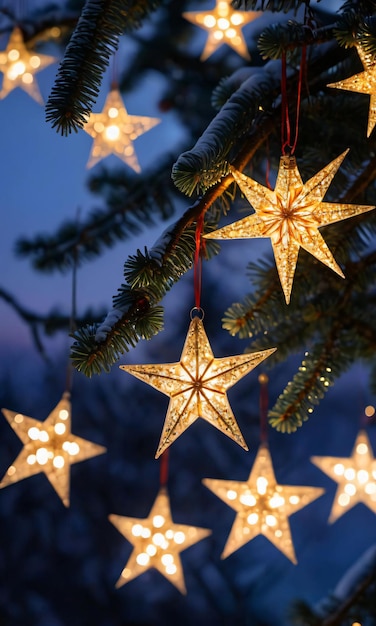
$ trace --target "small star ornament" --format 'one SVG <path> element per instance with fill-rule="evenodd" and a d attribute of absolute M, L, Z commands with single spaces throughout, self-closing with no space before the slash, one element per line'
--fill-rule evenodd
<path fill-rule="evenodd" d="M 322 200 L 334 176 L 348 151 L 347 150 L 303 184 L 294 156 L 281 156 L 275 191 L 262 185 L 233 168 L 232 173 L 236 182 L 254 209 L 255 213 L 209 234 L 204 238 L 221 239 L 246 239 L 260 237 L 267 237 L 271 239 L 278 272 L 286 303 L 290 302 L 293 280 L 300 248 L 304 249 L 342 277 L 344 276 L 318 229 L 323 226 L 337 222 L 358 215 L 375 208 L 374 206 L 354 205 L 324 202 Z"/>
<path fill-rule="evenodd" d="M 149 365 L 137 365 L 119 366 L 124 370 L 170 397 L 169 406 L 156 456 L 157 459 L 166 448 L 192 424 L 200 417 L 221 431 L 245 449 L 248 449 L 230 406 L 226 391 L 276 350 L 273 348 L 253 353 L 215 359 L 201 319 L 193 317 L 189 327 L 180 361 L 176 363 Z"/>
<path fill-rule="evenodd" d="M 157 118 L 133 115 L 129 115 L 123 103 L 120 93 L 117 89 L 112 89 L 107 96 L 102 113 L 92 113 L 87 123 L 85 124 L 84 129 L 94 140 L 87 166 L 88 168 L 92 167 L 101 160 L 112 154 L 114 154 L 135 171 L 139 173 L 141 170 L 133 143 L 139 136 L 145 133 L 162 121 Z"/>
<path fill-rule="evenodd" d="M 230 4 L 230 0 L 216 0 L 216 5 L 213 9 L 199 12 L 187 12 L 183 13 L 183 17 L 194 24 L 208 31 L 206 44 L 201 56 L 201 60 L 204 61 L 214 53 L 218 48 L 224 44 L 229 46 L 245 59 L 250 60 L 250 56 L 243 36 L 242 29 L 245 25 L 254 20 L 262 14 L 262 12 L 244 11 L 235 11 Z"/>
<path fill-rule="evenodd" d="M 152 568 L 156 569 L 183 594 L 187 593 L 180 556 L 180 552 L 211 534 L 210 530 L 188 525 L 176 524 L 172 521 L 168 494 L 165 488 L 161 488 L 150 512 L 148 517 L 140 519 L 111 514 L 109 520 L 129 542 L 133 544 L 133 550 L 127 563 L 115 587 L 121 586 Z"/>
<path fill-rule="evenodd" d="M 367 138 L 371 135 L 376 123 L 376 60 L 359 45 L 357 45 L 356 48 L 364 68 L 364 71 L 346 79 L 333 83 L 329 84 L 328 87 L 338 88 L 344 90 L 370 95 L 369 115 L 368 117 Z"/>
<path fill-rule="evenodd" d="M 44 422 L 37 420 L 7 409 L 2 410 L 4 415 L 11 426 L 24 445 L 21 451 L 0 482 L 0 489 L 11 484 L 43 472 L 46 476 L 66 507 L 69 507 L 70 479 L 70 465 L 79 462 L 106 452 L 106 448 L 71 434 L 71 406 L 69 398 L 69 393 L 65 393 L 60 401 Z"/>
<path fill-rule="evenodd" d="M 223 552 L 220 558 L 225 558 L 259 535 L 263 535 L 280 551 L 295 564 L 297 563 L 288 517 L 303 508 L 324 493 L 324 489 L 313 487 L 280 485 L 276 482 L 270 453 L 266 444 L 262 444 L 259 449 L 249 477 L 247 481 L 241 482 L 228 480 L 204 479 L 203 483 L 218 497 L 235 510 L 237 514 Z"/>
<path fill-rule="evenodd" d="M 9 39 L 7 47 L 4 51 L 0 51 L 0 70 L 3 74 L 3 79 L 2 88 L 0 92 L 0 99 L 5 98 L 11 91 L 17 87 L 21 88 L 40 104 L 44 104 L 38 85 L 33 75 L 56 61 L 54 57 L 37 53 L 28 49 L 25 45 L 22 33 L 17 26 L 12 32 Z"/>
<path fill-rule="evenodd" d="M 332 479 L 338 483 L 338 485 L 328 523 L 332 523 L 357 504 L 362 503 L 368 507 L 376 514 L 376 460 L 373 455 L 372 448 L 368 437 L 365 431 L 361 430 L 358 435 L 350 458 L 335 457 L 321 457 L 315 456 L 311 458 L 312 462 Z"/>

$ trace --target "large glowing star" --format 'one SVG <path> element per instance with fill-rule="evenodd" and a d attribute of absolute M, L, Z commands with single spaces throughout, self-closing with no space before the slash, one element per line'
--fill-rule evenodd
<path fill-rule="evenodd" d="M 367 133 L 367 137 L 369 137 L 376 123 L 376 60 L 369 54 L 367 54 L 358 44 L 357 49 L 358 53 L 364 67 L 364 71 L 353 76 L 328 85 L 328 87 L 332 87 L 359 93 L 370 95 L 370 100 Z"/>
<path fill-rule="evenodd" d="M 94 140 L 87 167 L 92 167 L 99 161 L 112 154 L 115 155 L 137 172 L 141 170 L 133 144 L 138 137 L 160 123 L 161 119 L 150 117 L 129 115 L 123 103 L 120 93 L 117 89 L 113 89 L 109 93 L 106 99 L 102 113 L 92 113 L 88 121 L 84 126 L 84 130 L 95 139 Z"/>
<path fill-rule="evenodd" d="M 34 74 L 56 61 L 55 57 L 39 54 L 26 48 L 21 30 L 17 27 L 11 32 L 7 47 L 4 51 L 0 51 L 0 70 L 3 74 L 3 79 L 2 88 L 0 92 L 0 98 L 3 99 L 16 87 L 20 87 L 38 102 L 43 105 L 43 100 L 39 88 L 35 79 Z"/>
<path fill-rule="evenodd" d="M 66 507 L 69 506 L 70 480 L 70 465 L 101 454 L 107 451 L 104 447 L 71 434 L 71 406 L 68 393 L 65 393 L 60 401 L 44 422 L 39 421 L 16 412 L 5 409 L 2 410 L 7 420 L 24 445 L 21 451 L 13 463 L 8 469 L 0 484 L 0 489 L 21 480 L 43 472 L 46 476 Z"/>
<path fill-rule="evenodd" d="M 318 229 L 323 226 L 346 219 L 370 210 L 376 207 L 321 202 L 333 178 L 346 154 L 347 150 L 303 184 L 295 159 L 291 156 L 281 156 L 275 191 L 271 190 L 236 170 L 231 170 L 235 180 L 246 197 L 255 210 L 254 214 L 204 236 L 213 239 L 244 239 L 260 237 L 270 238 L 283 291 L 287 303 L 289 303 L 299 250 L 303 248 L 342 277 L 344 276 Z"/>
<path fill-rule="evenodd" d="M 180 552 L 211 534 L 210 530 L 187 525 L 172 523 L 169 499 L 166 489 L 162 488 L 158 494 L 148 517 L 140 519 L 111 514 L 109 519 L 129 542 L 133 543 L 133 550 L 127 563 L 116 585 L 118 588 L 143 573 L 148 569 L 155 568 L 173 584 L 178 588 L 181 593 L 186 593 L 186 589 L 180 556 Z"/>
<path fill-rule="evenodd" d="M 358 503 L 363 503 L 376 513 L 376 460 L 373 455 L 371 446 L 366 432 L 362 430 L 359 433 L 355 442 L 351 457 L 347 458 L 337 457 L 312 457 L 311 461 L 331 478 L 338 483 L 338 485 L 329 519 L 330 523 L 334 522 L 341 516 Z"/>
<path fill-rule="evenodd" d="M 288 517 L 310 503 L 324 493 L 324 489 L 313 487 L 280 485 L 276 483 L 270 452 L 264 443 L 259 449 L 250 476 L 246 482 L 241 482 L 228 480 L 204 479 L 203 483 L 220 498 L 237 512 L 231 531 L 221 557 L 225 558 L 259 535 L 263 535 L 271 542 L 288 558 L 294 563 L 297 564 Z"/>
<path fill-rule="evenodd" d="M 208 35 L 205 47 L 201 56 L 201 60 L 205 60 L 215 52 L 218 48 L 224 44 L 228 45 L 232 48 L 241 56 L 246 59 L 250 59 L 250 57 L 242 31 L 242 29 L 247 23 L 251 22 L 261 15 L 263 12 L 243 11 L 235 11 L 230 4 L 230 0 L 216 0 L 216 5 L 213 9 L 199 12 L 184 12 L 182 16 L 191 22 L 207 31 Z"/>
<path fill-rule="evenodd" d="M 253 353 L 215 359 L 202 322 L 197 316 L 191 321 L 180 361 L 176 363 L 151 365 L 137 365 L 121 366 L 121 368 L 169 396 L 170 400 L 167 414 L 157 453 L 156 458 L 181 434 L 200 417 L 207 421 L 235 441 L 245 449 L 248 449 L 229 404 L 226 391 L 239 380 L 275 351 L 275 348 Z"/>

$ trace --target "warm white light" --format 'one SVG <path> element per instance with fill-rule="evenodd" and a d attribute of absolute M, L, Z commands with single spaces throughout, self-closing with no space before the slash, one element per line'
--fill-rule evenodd
<path fill-rule="evenodd" d="M 152 544 L 148 544 L 146 548 L 146 553 L 151 557 L 155 556 L 157 552 L 157 548 Z"/>
<path fill-rule="evenodd" d="M 257 513 L 251 513 L 247 518 L 247 522 L 251 525 L 257 524 L 259 517 Z"/>
<path fill-rule="evenodd" d="M 20 54 L 19 50 L 15 49 L 11 49 L 8 53 L 8 57 L 10 61 L 17 61 L 18 58 L 19 60 Z"/>
<path fill-rule="evenodd" d="M 241 494 L 239 498 L 240 502 L 246 506 L 250 506 L 251 507 L 255 505 L 256 504 L 256 500 L 254 496 L 251 494 L 244 493 L 246 494 Z"/>
<path fill-rule="evenodd" d="M 174 539 L 175 543 L 180 544 L 182 544 L 185 540 L 185 534 L 181 531 L 177 531 L 174 535 Z"/>
<path fill-rule="evenodd" d="M 235 13 L 230 16 L 230 20 L 233 25 L 238 26 L 244 22 L 244 19 L 241 13 Z"/>
<path fill-rule="evenodd" d="M 177 571 L 177 567 L 173 564 L 171 564 L 166 566 L 166 573 L 169 575 L 174 575 Z"/>
<path fill-rule="evenodd" d="M 141 534 L 142 537 L 146 539 L 150 538 L 152 533 L 150 529 L 146 527 L 142 527 Z"/>
<path fill-rule="evenodd" d="M 17 414 L 14 419 L 15 423 L 19 424 L 23 422 L 24 418 L 25 417 L 21 414 Z"/>
<path fill-rule="evenodd" d="M 132 532 L 133 536 L 138 537 L 142 535 L 142 530 L 143 528 L 141 524 L 137 523 L 132 526 Z"/>
<path fill-rule="evenodd" d="M 105 134 L 106 138 L 111 141 L 114 141 L 119 138 L 120 134 L 120 130 L 118 126 L 114 125 L 113 125 L 106 127 Z"/>
<path fill-rule="evenodd" d="M 36 456 L 33 454 L 29 454 L 27 458 L 27 462 L 30 466 L 31 465 L 35 464 L 36 460 Z M 9 471 L 8 472 L 9 474 Z"/>
<path fill-rule="evenodd" d="M 265 477 L 261 476 L 259 477 L 258 477 L 256 482 L 257 490 L 260 495 L 264 495 L 266 493 L 268 484 L 268 480 Z"/>
<path fill-rule="evenodd" d="M 294 505 L 294 504 L 298 504 L 300 500 L 299 496 L 295 495 L 291 495 L 289 498 L 289 502 Z"/>
<path fill-rule="evenodd" d="M 345 493 L 351 496 L 355 495 L 356 491 L 357 491 L 355 485 L 351 483 L 347 483 L 344 488 Z"/>
<path fill-rule="evenodd" d="M 236 491 L 232 490 L 228 490 L 227 493 L 227 498 L 230 500 L 235 500 L 237 498 L 237 494 Z"/>
<path fill-rule="evenodd" d="M 56 434 L 61 435 L 65 433 L 66 432 L 66 428 L 65 424 L 59 422 L 55 424 L 54 429 Z"/>
<path fill-rule="evenodd" d="M 153 535 L 152 540 L 155 545 L 159 547 L 165 548 L 169 545 L 168 544 L 163 534 L 158 532 Z"/>
<path fill-rule="evenodd" d="M 65 409 L 61 409 L 59 412 L 59 418 L 62 420 L 67 420 L 69 416 L 69 412 Z"/>
<path fill-rule="evenodd" d="M 46 442 L 49 440 L 49 436 L 47 431 L 43 430 L 42 429 L 39 433 L 39 439 L 40 441 L 45 443 Z"/>
<path fill-rule="evenodd" d="M 156 528 L 160 528 L 164 525 L 165 521 L 164 517 L 161 515 L 155 515 L 153 518 L 153 526 Z"/>
<path fill-rule="evenodd" d="M 357 472 L 357 478 L 359 483 L 362 484 L 366 483 L 369 479 L 369 474 L 367 470 L 362 469 Z"/>
<path fill-rule="evenodd" d="M 218 28 L 219 28 L 223 31 L 224 31 L 230 27 L 230 23 L 228 19 L 224 18 L 219 18 L 217 22 Z"/>
<path fill-rule="evenodd" d="M 368 417 L 372 417 L 375 413 L 375 407 L 371 406 L 373 405 L 368 405 L 365 409 L 365 415 Z"/>
<path fill-rule="evenodd" d="M 277 520 L 275 516 L 270 514 L 269 514 L 265 516 L 265 521 L 268 526 L 274 526 L 277 524 Z"/>
<path fill-rule="evenodd" d="M 15 80 L 25 72 L 26 68 L 25 64 L 20 60 L 15 63 L 11 66 L 9 68 L 7 72 L 7 76 L 12 80 Z"/>
<path fill-rule="evenodd" d="M 338 500 L 338 504 L 343 507 L 344 507 L 348 505 L 350 501 L 350 497 L 347 494 L 343 493 L 339 496 Z"/>
<path fill-rule="evenodd" d="M 355 470 L 352 468 L 347 468 L 344 472 L 344 476 L 346 479 L 350 481 L 355 479 L 356 473 L 355 475 Z"/>
<path fill-rule="evenodd" d="M 277 508 L 283 506 L 285 503 L 285 499 L 281 496 L 279 494 L 275 494 L 270 498 L 269 502 L 269 506 L 272 508 Z"/>
<path fill-rule="evenodd" d="M 368 452 L 368 446 L 364 443 L 360 442 L 356 447 L 356 452 L 361 455 L 367 454 Z"/>
<path fill-rule="evenodd" d="M 149 555 L 145 553 L 141 553 L 137 555 L 136 560 L 137 563 L 142 566 L 146 566 L 149 563 L 150 559 Z"/>
<path fill-rule="evenodd" d="M 108 116 L 113 119 L 119 116 L 119 111 L 118 109 L 114 107 L 110 107 L 108 111 Z"/>
<path fill-rule="evenodd" d="M 60 455 L 56 455 L 53 459 L 53 464 L 55 468 L 59 469 L 63 467 L 65 463 L 64 457 Z"/>
<path fill-rule="evenodd" d="M 161 561 L 163 565 L 167 566 L 173 564 L 174 560 L 173 555 L 171 554 L 166 553 L 161 556 Z"/>
<path fill-rule="evenodd" d="M 204 18 L 203 22 L 205 27 L 209 28 L 213 28 L 216 24 L 216 20 L 214 16 L 212 15 L 206 15 Z"/>
<path fill-rule="evenodd" d="M 49 456 L 48 451 L 46 448 L 39 448 L 36 452 L 36 458 L 37 462 L 41 465 L 45 465 L 48 461 Z"/>
<path fill-rule="evenodd" d="M 28 431 L 28 435 L 30 439 L 35 440 L 39 439 L 39 429 L 36 427 L 30 427 Z"/>

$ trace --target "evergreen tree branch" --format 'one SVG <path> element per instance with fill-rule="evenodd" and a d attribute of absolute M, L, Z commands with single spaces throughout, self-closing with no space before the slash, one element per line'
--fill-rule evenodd
<path fill-rule="evenodd" d="M 67 135 L 73 131 L 77 132 L 86 122 L 98 95 L 103 75 L 109 63 L 110 57 L 117 48 L 120 35 L 126 30 L 136 29 L 150 13 L 161 4 L 162 0 L 87 0 L 75 30 L 67 47 L 64 58 L 59 68 L 57 76 L 46 106 L 46 120 L 63 135 Z"/>

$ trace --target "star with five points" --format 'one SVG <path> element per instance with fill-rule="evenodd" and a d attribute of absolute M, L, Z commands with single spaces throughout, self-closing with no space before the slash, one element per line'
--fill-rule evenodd
<path fill-rule="evenodd" d="M 351 456 L 347 458 L 337 457 L 321 457 L 315 456 L 311 458 L 312 462 L 332 479 L 338 483 L 338 485 L 329 519 L 330 523 L 334 522 L 341 516 L 358 503 L 362 503 L 376 513 L 376 460 L 373 455 L 371 445 L 368 437 L 365 431 L 361 430 L 356 439 Z"/>
<path fill-rule="evenodd" d="M 12 32 L 9 39 L 7 47 L 4 51 L 0 51 L 0 72 L 4 73 L 2 87 L 0 93 L 0 98 L 3 99 L 16 87 L 20 87 L 39 103 L 43 105 L 43 100 L 36 82 L 33 75 L 56 61 L 54 57 L 37 53 L 33 51 L 29 51 L 25 45 L 22 33 L 17 26 Z"/>
<path fill-rule="evenodd" d="M 216 0 L 216 6 L 210 10 L 195 12 L 187 12 L 183 13 L 183 17 L 198 26 L 208 31 L 208 35 L 205 47 L 201 56 L 201 60 L 204 61 L 215 52 L 218 48 L 224 44 L 229 46 L 242 57 L 249 60 L 250 56 L 243 36 L 242 29 L 245 25 L 254 20 L 263 13 L 259 11 L 235 11 L 230 4 L 230 0 Z"/>
<path fill-rule="evenodd" d="M 255 213 L 209 234 L 204 235 L 205 238 L 220 239 L 244 239 L 268 236 L 271 240 L 279 276 L 286 302 L 289 303 L 299 250 L 303 248 L 342 277 L 344 276 L 318 229 L 323 226 L 355 216 L 375 208 L 374 206 L 368 206 L 321 202 L 348 149 L 303 184 L 294 156 L 281 156 L 275 191 L 264 186 L 234 169 L 231 170 L 235 180 L 254 209 Z"/>
<path fill-rule="evenodd" d="M 328 87 L 332 87 L 359 93 L 370 95 L 369 114 L 368 118 L 367 137 L 369 137 L 373 130 L 376 124 L 376 60 L 359 45 L 357 45 L 357 50 L 364 68 L 364 71 L 347 78 L 334 83 L 328 84 Z"/>
<path fill-rule="evenodd" d="M 21 480 L 43 472 L 46 476 L 65 506 L 69 506 L 70 478 L 70 465 L 107 452 L 106 448 L 71 434 L 71 406 L 68 393 L 66 392 L 44 422 L 26 416 L 20 413 L 6 409 L 2 410 L 7 420 L 24 445 L 16 459 L 8 469 L 0 483 L 0 489 Z"/>
<path fill-rule="evenodd" d="M 259 449 L 248 480 L 244 482 L 213 479 L 204 479 L 203 483 L 217 496 L 237 512 L 231 531 L 221 557 L 225 558 L 259 535 L 264 535 L 279 550 L 294 563 L 297 563 L 288 517 L 310 503 L 324 493 L 323 489 L 314 487 L 281 485 L 276 482 L 270 453 L 266 444 L 262 444 Z"/>
<path fill-rule="evenodd" d="M 134 547 L 129 559 L 116 585 L 119 587 L 152 568 L 156 569 L 181 591 L 185 595 L 186 589 L 180 556 L 180 552 L 211 534 L 210 530 L 192 526 L 173 523 L 171 516 L 169 498 L 166 490 L 163 486 L 157 496 L 148 517 L 140 519 L 111 514 L 108 518 L 112 523 Z"/>
<path fill-rule="evenodd" d="M 133 144 L 134 140 L 161 122 L 161 120 L 157 118 L 143 116 L 129 115 L 123 103 L 120 93 L 117 89 L 112 89 L 107 96 L 102 112 L 98 113 L 92 113 L 88 121 L 84 126 L 84 130 L 95 139 L 94 140 L 87 167 L 89 168 L 93 166 L 99 161 L 112 154 L 115 155 L 137 172 L 141 170 Z"/>
<path fill-rule="evenodd" d="M 248 449 L 232 411 L 228 400 L 226 391 L 276 350 L 275 348 L 252 353 L 220 358 L 215 358 L 203 326 L 203 321 L 196 316 L 191 321 L 180 360 L 176 363 L 164 364 L 119 366 L 124 370 L 169 396 L 170 400 L 163 430 L 157 451 L 156 458 L 181 434 L 200 417 L 207 421 L 247 450 Z"/>

